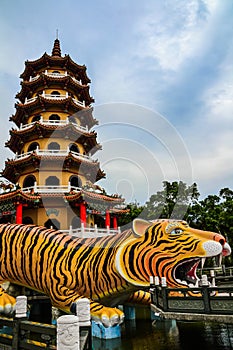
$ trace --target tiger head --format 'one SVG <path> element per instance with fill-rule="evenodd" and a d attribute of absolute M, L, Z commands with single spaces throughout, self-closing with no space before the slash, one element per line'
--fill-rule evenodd
<path fill-rule="evenodd" d="M 136 219 L 133 223 L 133 227 L 134 235 L 131 235 L 118 249 L 116 260 L 117 270 L 126 281 L 135 286 L 144 287 L 148 287 L 150 276 L 166 277 L 168 286 L 173 287 L 197 286 L 198 282 L 197 271 L 197 267 L 203 267 L 206 258 L 213 257 L 219 257 L 231 255 L 231 249 L 229 245 L 221 234 L 212 232 L 199 230 L 191 228 L 185 221 L 173 220 L 158 220 L 149 222 L 141 219 Z"/>

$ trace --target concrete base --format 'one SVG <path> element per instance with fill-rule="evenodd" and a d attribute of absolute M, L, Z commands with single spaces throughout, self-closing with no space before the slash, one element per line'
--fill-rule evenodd
<path fill-rule="evenodd" d="M 107 328 L 105 327 L 101 324 L 97 323 L 94 321 L 92 321 L 92 336 L 95 337 L 102 339 L 112 339 L 116 338 L 121 337 L 121 329 L 119 325 L 117 325 L 113 327 L 109 327 Z"/>

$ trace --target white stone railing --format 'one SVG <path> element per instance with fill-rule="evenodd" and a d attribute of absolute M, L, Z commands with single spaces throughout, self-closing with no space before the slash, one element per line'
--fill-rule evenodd
<path fill-rule="evenodd" d="M 51 125 L 62 126 L 66 125 L 70 123 L 69 118 L 66 118 L 66 120 L 44 120 L 42 116 L 39 121 L 42 124 L 47 125 Z M 88 132 L 88 126 L 86 125 L 85 127 L 78 124 L 74 122 L 71 122 L 71 124 L 75 126 L 78 129 L 85 132 Z M 21 122 L 19 130 L 23 130 L 29 128 L 35 124 L 36 122 L 37 121 L 30 123 L 26 124 L 22 124 Z"/>
<path fill-rule="evenodd" d="M 26 104 L 34 102 L 38 97 L 39 96 L 34 97 L 29 99 L 25 98 L 25 102 L 24 103 Z"/>
<path fill-rule="evenodd" d="M 19 154 L 16 153 L 14 160 L 16 161 L 22 159 L 29 157 L 33 152 L 34 151 L 32 151 L 28 152 Z"/>
<path fill-rule="evenodd" d="M 78 100 L 77 101 L 74 97 L 72 100 L 78 105 L 83 106 L 81 107 L 85 107 L 85 101 L 82 101 L 82 102 Z"/>
<path fill-rule="evenodd" d="M 75 228 L 77 229 L 72 228 L 72 226 L 67 230 L 58 230 L 64 233 L 66 233 L 76 238 L 87 238 L 102 237 L 110 235 L 115 235 L 122 232 L 119 226 L 117 229 L 108 228 L 110 227 L 104 228 L 98 228 L 96 224 L 94 227 L 85 227 L 83 223 L 82 223 L 80 228 Z"/>
<path fill-rule="evenodd" d="M 81 78 L 80 80 L 75 79 L 77 78 L 71 77 L 74 81 L 80 85 L 83 85 L 82 82 Z"/>
<path fill-rule="evenodd" d="M 44 185 L 45 186 L 41 185 L 39 186 L 35 185 L 33 189 L 35 193 L 68 193 L 70 190 L 69 186 L 63 185 L 65 186 L 61 185 L 57 186 L 53 185 L 50 186 Z"/>
<path fill-rule="evenodd" d="M 81 78 L 80 80 L 79 80 L 74 77 L 69 75 L 66 70 L 64 73 L 62 73 L 48 72 L 46 69 L 45 72 L 42 73 L 50 77 L 58 78 L 62 78 L 68 76 L 69 76 L 77 83 L 82 86 L 83 85 L 82 82 Z M 30 75 L 29 82 L 31 82 L 36 81 L 40 76 L 41 75 L 36 75 L 38 76 L 32 77 Z"/>
<path fill-rule="evenodd" d="M 69 97 L 68 92 L 65 93 L 67 94 L 46 94 L 43 92 L 41 96 L 45 98 L 52 99 L 65 99 Z"/>
<path fill-rule="evenodd" d="M 82 189 L 81 187 L 77 187 L 71 186 L 70 182 L 68 182 L 68 185 L 37 185 L 37 182 L 35 182 L 33 186 L 27 187 L 20 189 L 25 193 L 65 193 L 69 193 L 71 190 L 72 187 L 72 191 L 76 192 L 80 192 Z"/>
<path fill-rule="evenodd" d="M 5 334 L 4 330 L 2 336 L 8 340 L 7 345 L 1 345 L 1 349 L 5 348 L 13 349 L 11 348 L 18 349 L 22 344 L 22 348 L 28 348 L 28 344 L 34 344 L 30 332 L 27 332 L 28 327 L 34 327 L 33 332 L 39 336 L 41 334 L 41 340 L 38 346 L 38 348 L 52 348 L 59 350 L 73 350 L 92 349 L 91 333 L 91 324 L 90 301 L 88 298 L 81 298 L 75 301 L 74 309 L 75 315 L 65 315 L 59 316 L 59 310 L 52 306 L 52 325 L 37 323 L 27 320 L 28 312 L 28 299 L 31 298 L 24 295 L 16 296 L 15 315 L 14 319 L 9 317 L 6 324 L 13 329 L 12 336 L 6 335 Z M 85 340 L 81 340 L 81 331 L 85 329 Z M 49 346 L 55 342 L 56 346 Z"/>
<path fill-rule="evenodd" d="M 90 161 L 90 162 L 95 163 L 97 162 L 97 160 L 93 160 L 90 156 L 82 154 L 77 152 L 71 151 L 69 151 L 74 157 L 84 159 Z"/>
<path fill-rule="evenodd" d="M 67 94 L 45 94 L 44 90 L 43 93 L 41 95 L 43 98 L 50 99 L 60 100 L 65 99 L 69 97 L 68 92 L 65 93 Z M 78 105 L 84 107 L 85 107 L 85 101 L 80 101 L 74 98 L 72 98 L 73 102 Z M 37 96 L 30 98 L 31 99 L 25 98 L 25 104 L 26 104 L 34 102 L 38 97 L 39 96 Z"/>
<path fill-rule="evenodd" d="M 66 77 L 68 75 L 66 70 L 64 73 L 62 73 L 48 72 L 47 70 L 43 73 L 46 75 L 50 77 L 61 78 Z"/>
<path fill-rule="evenodd" d="M 66 149 L 57 149 L 59 150 L 53 149 L 40 149 L 38 148 L 32 151 L 26 152 L 27 153 L 17 154 L 17 152 L 14 159 L 15 161 L 20 160 L 26 158 L 33 154 L 33 153 L 40 156 L 56 156 L 65 157 L 69 154 L 73 155 L 76 158 L 83 160 L 83 159 L 88 161 L 92 163 L 96 163 L 97 161 L 98 160 L 93 160 L 90 156 L 79 153 L 78 152 L 70 151 L 69 147 Z"/>
<path fill-rule="evenodd" d="M 70 149 L 57 149 L 59 150 L 55 149 L 54 150 L 52 149 L 38 149 L 38 147 L 35 151 L 36 154 L 40 156 L 52 156 L 54 155 L 64 157 L 68 155 L 70 151 L 68 150 Z M 81 155 L 80 156 L 81 158 Z"/>
<path fill-rule="evenodd" d="M 32 186 L 21 188 L 21 192 L 22 191 L 25 193 L 68 193 L 72 190 L 74 192 L 79 192 L 83 190 L 83 189 L 84 188 L 71 185 L 69 181 L 67 185 L 37 185 L 37 184 L 36 180 L 33 186 Z M 98 189 L 96 190 L 89 188 L 91 189 L 85 189 L 86 192 L 93 192 L 99 194 L 100 192 Z"/>
<path fill-rule="evenodd" d="M 31 82 L 36 81 L 40 76 L 41 75 L 36 75 L 38 76 L 32 77 L 30 75 L 29 82 Z"/>
<path fill-rule="evenodd" d="M 25 193 L 68 193 L 72 190 L 74 192 L 79 192 L 83 190 L 83 188 L 81 187 L 77 187 L 70 184 L 70 182 L 69 181 L 67 185 L 37 185 L 37 184 L 36 180 L 33 186 L 32 186 L 21 188 L 21 191 Z M 92 192 L 99 194 L 100 192 L 99 190 L 95 190 L 90 188 L 91 189 L 85 189 L 86 192 Z M 92 232 L 94 229 L 95 228 L 92 228 Z M 69 231 L 68 229 L 67 233 Z"/>

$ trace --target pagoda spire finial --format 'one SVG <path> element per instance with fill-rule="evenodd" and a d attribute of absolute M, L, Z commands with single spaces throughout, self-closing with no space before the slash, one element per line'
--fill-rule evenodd
<path fill-rule="evenodd" d="M 56 31 L 56 39 L 55 39 L 53 48 L 52 52 L 52 56 L 57 56 L 61 57 L 60 40 L 59 42 L 58 35 L 58 28 Z"/>

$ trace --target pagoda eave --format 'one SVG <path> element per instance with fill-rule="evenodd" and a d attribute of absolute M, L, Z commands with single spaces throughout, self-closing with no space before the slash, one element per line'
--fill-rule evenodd
<path fill-rule="evenodd" d="M 86 118 L 84 120 L 88 126 L 90 128 L 98 122 L 93 118 L 92 113 L 93 108 L 90 105 L 85 108 L 76 102 L 73 101 L 72 97 L 61 99 L 53 99 L 43 98 L 40 94 L 34 101 L 26 104 L 19 104 L 21 103 L 16 104 L 16 113 L 10 117 L 10 121 L 13 121 L 19 128 L 21 123 L 25 123 L 27 121 L 28 115 L 33 113 L 37 113 L 41 111 L 53 111 L 55 106 L 56 106 L 63 110 L 72 115 L 79 113 L 80 119 Z"/>
<path fill-rule="evenodd" d="M 17 183 L 21 173 L 28 167 L 26 166 L 32 166 L 35 172 L 39 170 L 40 162 L 35 156 L 32 157 L 28 157 L 25 159 L 21 160 L 17 162 L 13 160 L 7 160 L 5 163 L 5 167 L 1 174 L 1 176 L 5 177 L 8 180 L 13 183 Z"/>
<path fill-rule="evenodd" d="M 68 202 L 72 202 L 75 201 L 81 197 L 85 202 L 90 203 L 98 202 L 105 203 L 107 207 L 112 205 L 114 206 L 124 202 L 124 198 L 109 196 L 104 194 L 86 191 L 87 190 L 82 190 L 78 193 L 75 193 L 67 195 L 65 197 Z"/>
<path fill-rule="evenodd" d="M 80 166 L 84 172 L 86 172 L 88 178 L 93 181 L 97 181 L 105 177 L 106 175 L 99 167 L 99 162 L 95 161 L 91 161 L 82 157 L 75 157 L 71 152 L 65 156 L 48 155 L 38 156 L 36 153 L 32 153 L 26 157 L 16 160 L 7 160 L 5 163 L 5 168 L 2 173 L 5 178 L 14 183 L 18 181 L 19 176 L 28 166 L 32 166 L 36 172 L 39 170 L 43 163 L 43 168 L 49 165 L 54 164 L 61 169 L 65 170 L 74 167 L 80 170 Z"/>
<path fill-rule="evenodd" d="M 73 87 L 74 91 L 79 91 L 83 98 L 83 100 L 85 100 L 87 104 L 90 104 L 94 102 L 94 99 L 90 96 L 89 92 L 90 88 L 89 85 L 80 84 L 76 81 L 70 76 L 58 77 L 51 77 L 45 74 L 40 74 L 40 75 L 37 80 L 31 81 L 23 81 L 21 85 L 22 85 L 22 90 L 18 93 L 17 93 L 15 97 L 19 99 L 22 103 L 24 103 L 26 98 L 31 91 L 32 93 L 33 89 L 35 89 L 45 85 L 49 88 L 53 88 L 52 87 L 56 88 L 59 86 L 64 89 L 66 90 L 68 85 L 72 87 Z"/>
<path fill-rule="evenodd" d="M 87 132 L 75 126 L 72 122 L 64 125 L 59 125 L 55 124 L 51 125 L 45 124 L 37 122 L 29 127 L 20 130 L 12 129 L 10 131 L 11 138 L 5 143 L 5 146 L 11 149 L 15 153 L 19 151 L 19 146 L 25 142 L 33 141 L 37 139 L 37 135 L 40 135 L 40 137 L 50 137 L 55 131 L 57 137 L 68 138 L 77 142 L 84 143 L 86 144 L 85 150 L 88 153 L 94 154 L 96 151 L 101 149 L 101 145 L 97 144 L 96 137 L 96 132 L 92 131 L 91 132 Z"/>
<path fill-rule="evenodd" d="M 12 166 L 17 167 L 20 165 L 22 165 L 26 166 L 34 163 L 38 165 L 41 161 L 58 162 L 60 161 L 61 163 L 66 162 L 71 160 L 77 163 L 78 164 L 87 164 L 91 167 L 95 167 L 99 166 L 99 162 L 95 161 L 92 161 L 87 158 L 83 157 L 81 154 L 76 156 L 71 153 L 73 152 L 71 152 L 66 155 L 63 154 L 59 155 L 59 153 L 51 155 L 49 152 L 46 155 L 46 150 L 44 155 L 37 155 L 36 152 L 32 152 L 32 153 L 26 156 L 19 159 L 9 159 L 4 163 L 6 163 L 6 167 Z"/>
<path fill-rule="evenodd" d="M 40 196 L 38 195 L 32 195 L 24 192 L 20 189 L 17 189 L 17 190 L 5 193 L 1 193 L 0 196 L 0 203 L 11 200 L 18 201 L 18 200 L 28 202 L 33 202 L 36 200 L 40 200 Z"/>
<path fill-rule="evenodd" d="M 113 208 L 108 211 L 112 214 L 118 214 L 116 215 L 121 214 L 125 214 L 131 211 L 129 210 L 131 209 L 123 209 Z"/>
<path fill-rule="evenodd" d="M 64 57 L 58 56 L 53 56 L 49 55 L 45 52 L 39 59 L 32 61 L 26 61 L 25 64 L 25 68 L 24 72 L 19 77 L 25 80 L 29 80 L 30 77 L 32 73 L 39 69 L 55 67 L 59 67 L 69 69 L 74 73 L 79 74 L 86 85 L 87 84 L 91 82 L 86 73 L 86 66 L 84 65 L 79 65 L 72 60 L 69 55 L 65 55 Z"/>
<path fill-rule="evenodd" d="M 55 198 L 62 198 L 70 203 L 77 203 L 85 201 L 87 203 L 93 204 L 98 202 L 110 208 L 111 213 L 117 214 L 122 213 L 129 211 L 128 209 L 119 209 L 114 207 L 124 202 L 124 198 L 118 198 L 108 195 L 100 193 L 90 192 L 82 189 L 78 192 L 72 191 L 66 194 L 60 193 L 38 193 L 34 194 L 26 192 L 20 189 L 19 189 L 5 193 L 0 194 L 0 203 L 12 201 L 11 202 L 31 203 L 34 205 L 38 206 L 42 199 L 47 197 L 52 199 Z"/>

